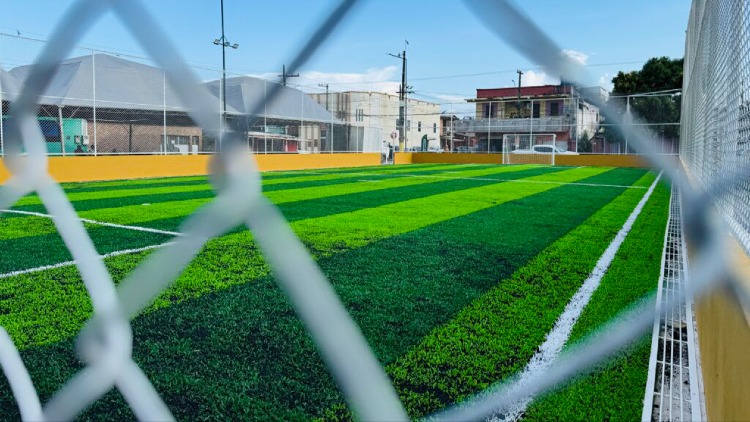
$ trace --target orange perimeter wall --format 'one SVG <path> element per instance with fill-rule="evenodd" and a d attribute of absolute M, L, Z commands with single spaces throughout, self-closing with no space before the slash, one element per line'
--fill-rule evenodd
<path fill-rule="evenodd" d="M 67 182 L 179 176 L 205 175 L 211 155 L 178 155 L 172 156 L 144 155 L 142 156 L 119 156 L 49 157 L 49 172 L 58 182 Z M 269 171 L 312 169 L 380 165 L 380 153 L 353 153 L 351 154 L 275 154 L 263 155 L 255 155 L 260 171 Z M 0 163 L 0 183 L 11 177 L 4 165 Z"/>

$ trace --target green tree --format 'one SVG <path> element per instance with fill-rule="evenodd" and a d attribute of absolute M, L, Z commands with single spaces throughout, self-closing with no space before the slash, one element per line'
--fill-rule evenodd
<path fill-rule="evenodd" d="M 588 152 L 588 153 L 592 152 L 593 147 L 592 144 L 590 137 L 587 131 L 584 130 L 582 135 L 579 137 L 578 144 L 578 151 L 581 152 Z"/>
<path fill-rule="evenodd" d="M 683 59 L 671 59 L 667 57 L 650 58 L 639 71 L 624 72 L 620 71 L 612 80 L 614 87 L 611 100 L 617 104 L 619 110 L 625 112 L 627 99 L 623 96 L 682 88 L 683 70 Z M 679 137 L 679 126 L 666 123 L 678 123 L 680 119 L 681 97 L 677 95 L 664 95 L 662 96 L 638 96 L 630 98 L 630 107 L 632 113 L 648 123 L 659 123 L 664 124 L 650 127 L 660 137 L 676 139 Z M 605 136 L 609 139 L 619 140 L 620 138 L 616 132 L 608 128 L 605 132 Z"/>

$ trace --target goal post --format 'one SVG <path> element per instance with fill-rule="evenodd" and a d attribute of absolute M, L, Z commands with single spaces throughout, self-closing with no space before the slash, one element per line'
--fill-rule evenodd
<path fill-rule="evenodd" d="M 503 164 L 540 164 L 555 165 L 556 142 L 556 134 L 552 133 L 538 133 L 534 134 L 525 133 L 521 134 L 503 134 L 502 160 Z"/>

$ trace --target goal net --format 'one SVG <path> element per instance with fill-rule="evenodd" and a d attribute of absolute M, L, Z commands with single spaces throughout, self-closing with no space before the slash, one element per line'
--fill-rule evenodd
<path fill-rule="evenodd" d="M 546 133 L 532 134 L 527 133 L 523 134 L 503 134 L 503 164 L 541 164 L 554 165 L 556 149 L 555 146 L 556 135 Z"/>

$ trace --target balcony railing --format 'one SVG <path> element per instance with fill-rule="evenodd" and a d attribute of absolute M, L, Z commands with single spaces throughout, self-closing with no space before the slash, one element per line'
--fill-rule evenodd
<path fill-rule="evenodd" d="M 505 132 L 509 133 L 518 132 L 557 132 L 566 131 L 573 123 L 570 119 L 562 117 L 543 117 L 545 118 L 523 119 L 488 119 L 462 120 L 454 122 L 453 127 L 454 131 L 458 133 L 467 132 Z"/>

